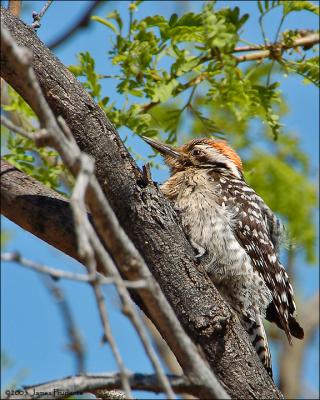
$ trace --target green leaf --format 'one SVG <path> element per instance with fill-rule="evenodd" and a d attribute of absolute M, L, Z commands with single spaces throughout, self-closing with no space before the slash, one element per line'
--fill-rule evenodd
<path fill-rule="evenodd" d="M 220 132 L 220 131 L 215 122 L 211 119 L 206 117 L 202 114 L 200 110 L 195 109 L 194 107 L 190 107 L 190 111 L 197 117 L 202 124 L 204 131 L 203 133 L 208 134 L 213 133 Z"/>
<path fill-rule="evenodd" d="M 118 25 L 120 32 L 121 32 L 123 27 L 123 23 L 119 13 L 117 10 L 115 10 L 107 14 L 107 19 L 112 19 L 116 21 Z"/>
<path fill-rule="evenodd" d="M 261 16 L 263 16 L 268 13 L 275 8 L 281 5 L 282 4 L 282 0 L 273 0 L 270 5 L 270 1 L 264 1 L 258 0 L 257 5 Z"/>
<path fill-rule="evenodd" d="M 184 111 L 179 109 L 176 109 L 172 110 L 168 110 L 167 115 L 164 120 L 165 126 L 165 130 L 169 132 L 169 136 L 167 140 L 168 143 L 173 143 L 176 141 L 177 135 L 178 126 L 179 126 L 181 119 L 182 111 Z"/>
<path fill-rule="evenodd" d="M 320 76 L 319 63 L 320 61 L 318 56 L 312 58 L 296 62 L 289 60 L 283 60 L 283 61 L 285 65 L 289 70 L 293 71 L 302 76 L 308 81 L 314 83 L 318 88 L 320 85 Z"/>
<path fill-rule="evenodd" d="M 170 82 L 166 83 L 160 83 L 155 86 L 153 90 L 153 94 L 151 98 L 153 102 L 165 102 L 171 98 L 172 98 L 172 94 L 174 90 L 179 84 L 179 83 L 176 79 L 172 79 Z"/>
<path fill-rule="evenodd" d="M 284 15 L 286 15 L 294 11 L 309 11 L 317 15 L 319 15 L 320 14 L 319 9 L 320 11 L 319 6 L 316 5 L 309 1 L 305 0 L 300 1 L 294 0 L 285 0 L 281 1 L 282 6 L 283 4 Z"/>
<path fill-rule="evenodd" d="M 178 77 L 188 72 L 194 72 L 198 69 L 195 68 L 197 67 L 199 63 L 199 59 L 198 57 L 194 58 L 188 58 L 184 56 L 183 57 L 179 57 L 175 63 L 171 65 L 171 73 L 176 76 Z"/>
<path fill-rule="evenodd" d="M 191 26 L 193 27 L 202 25 L 202 18 L 201 14 L 196 14 L 192 12 L 182 15 L 179 19 L 177 19 L 174 25 L 177 26 Z"/>
<path fill-rule="evenodd" d="M 173 14 L 172 14 L 169 21 L 169 25 L 170 27 L 174 26 L 178 19 L 178 15 L 175 13 Z"/>
<path fill-rule="evenodd" d="M 155 16 L 150 16 L 146 17 L 143 21 L 148 27 L 155 26 L 161 27 L 166 26 L 166 27 L 168 26 L 168 22 L 165 17 L 164 17 L 160 15 L 153 15 Z"/>
<path fill-rule="evenodd" d="M 258 0 L 257 3 L 258 8 L 261 14 L 265 13 L 264 12 L 262 4 L 262 0 Z"/>
<path fill-rule="evenodd" d="M 101 17 L 97 16 L 92 16 L 91 19 L 92 20 L 100 23 L 108 27 L 112 30 L 118 35 L 119 33 L 118 29 L 109 21 Z"/>
<path fill-rule="evenodd" d="M 272 106 L 273 102 L 280 102 L 279 94 L 276 90 L 280 84 L 276 81 L 275 83 L 266 87 L 266 86 L 257 85 L 253 85 L 253 89 L 257 91 L 260 107 L 264 108 L 266 120 L 273 133 L 274 138 L 276 141 L 279 135 L 280 130 L 283 125 L 279 122 L 279 115 L 275 113 Z"/>
<path fill-rule="evenodd" d="M 83 68 L 80 66 L 70 65 L 69 67 L 68 65 L 68 70 L 76 76 L 76 77 L 84 75 L 83 74 Z"/>
<path fill-rule="evenodd" d="M 202 43 L 203 41 L 203 29 L 200 25 L 200 27 L 185 26 L 177 26 L 177 23 L 170 31 L 170 37 L 172 41 L 172 43 L 187 42 L 198 43 Z"/>

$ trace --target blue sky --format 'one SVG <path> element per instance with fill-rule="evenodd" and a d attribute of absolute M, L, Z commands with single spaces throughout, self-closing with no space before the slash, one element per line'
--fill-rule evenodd
<path fill-rule="evenodd" d="M 25 376 L 20 382 L 26 384 L 36 383 L 73 374 L 75 370 L 74 359 L 66 348 L 67 338 L 58 308 L 37 274 L 24 269 L 18 265 L 7 264 L 2 266 L 1 278 L 2 348 L 13 361 L 14 366 L 3 374 L 3 384 L 10 382 L 16 373 L 23 371 Z M 301 138 L 302 147 L 309 156 L 315 178 L 318 173 L 318 158 L 319 103 L 318 92 L 315 87 L 303 84 L 298 77 L 281 78 L 281 87 L 291 111 L 284 117 L 284 123 Z M 108 345 L 100 346 L 102 331 L 92 293 L 87 285 L 70 282 L 60 282 L 74 314 L 75 319 L 83 338 L 87 352 L 86 368 L 88 372 L 109 372 L 117 369 Z M 81 51 L 89 51 L 96 61 L 97 71 L 110 74 L 112 70 L 107 54 L 110 44 L 110 31 L 100 24 L 92 23 L 90 28 L 81 31 L 63 46 L 56 49 L 56 54 L 65 65 L 76 64 L 76 54 Z M 18 250 L 26 257 L 53 267 L 81 272 L 82 268 L 78 263 L 3 218 L 2 227 L 10 233 L 11 237 L 6 249 L 8 251 Z M 119 311 L 117 298 L 113 288 L 104 288 L 105 295 L 113 330 L 128 368 L 136 372 L 152 372 L 150 364 L 131 326 Z M 88 5 L 87 1 L 55 1 L 43 19 L 38 35 L 46 43 L 50 42 L 76 20 Z M 253 42 L 262 43 L 257 21 L 257 7 L 254 1 L 228 2 L 220 1 L 217 6 L 238 4 L 242 13 L 249 12 L 252 18 L 246 25 L 243 37 Z M 301 259 L 297 273 L 303 299 L 307 298 L 318 289 L 319 271 L 317 267 L 308 265 Z M 308 387 L 316 391 L 319 385 L 318 375 L 319 367 L 318 349 L 320 339 L 316 336 L 308 353 L 309 362 L 305 364 L 304 375 Z M 148 1 L 141 5 L 136 15 L 138 18 L 153 14 L 168 16 L 180 9 L 181 4 L 171 1 L 162 2 Z M 288 18 L 283 28 L 317 28 L 317 18 L 309 13 L 292 13 Z M 96 11 L 96 15 L 104 16 L 116 8 L 127 22 L 128 1 L 115 2 L 111 1 L 106 3 Z M 27 24 L 32 22 L 31 14 L 33 10 L 39 11 L 45 2 L 41 1 L 29 1 L 23 15 L 23 19 Z M 279 16 L 277 12 L 273 12 L 266 20 L 267 33 L 273 38 Z M 129 143 L 139 154 L 147 154 L 150 150 L 139 138 L 130 139 Z M 104 84 L 104 94 L 120 102 L 121 98 L 115 91 L 114 85 Z M 184 10 L 196 11 L 201 9 L 202 1 L 183 2 Z M 161 182 L 167 177 L 167 170 L 154 170 L 153 175 L 154 180 Z"/>

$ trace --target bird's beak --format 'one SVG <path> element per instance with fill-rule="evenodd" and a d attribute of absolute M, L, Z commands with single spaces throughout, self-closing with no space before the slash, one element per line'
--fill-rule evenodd
<path fill-rule="evenodd" d="M 158 142 L 154 140 L 144 136 L 142 136 L 143 140 L 146 142 L 155 149 L 159 151 L 162 155 L 166 156 L 170 156 L 176 158 L 180 157 L 181 155 L 181 153 L 176 149 L 172 146 Z"/>

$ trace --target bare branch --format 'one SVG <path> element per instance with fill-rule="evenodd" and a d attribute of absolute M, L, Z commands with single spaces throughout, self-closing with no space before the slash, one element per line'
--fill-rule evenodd
<path fill-rule="evenodd" d="M 86 392 L 95 393 L 98 397 L 103 396 L 105 392 L 114 389 L 121 389 L 121 383 L 120 374 L 87 374 L 83 375 L 73 376 L 59 380 L 51 381 L 44 384 L 33 386 L 29 386 L 25 387 L 18 396 L 10 395 L 5 399 L 17 399 L 21 400 L 34 399 L 53 399 L 51 398 L 60 399 L 71 396 L 73 393 L 78 394 Z M 158 380 L 156 375 L 138 374 L 131 374 L 128 376 L 130 385 L 133 390 L 140 390 L 158 393 L 162 393 L 162 388 Z M 189 393 L 198 396 L 198 390 L 186 377 L 173 375 L 167 375 L 167 378 L 176 393 Z"/>
<path fill-rule="evenodd" d="M 43 264 L 32 261 L 23 257 L 18 253 L 1 253 L 1 260 L 7 262 L 15 262 L 25 267 L 33 270 L 40 273 L 48 275 L 55 279 L 65 279 L 79 282 L 88 283 L 95 279 L 102 285 L 111 284 L 115 284 L 115 279 L 111 277 L 105 277 L 100 274 L 96 276 L 92 276 L 85 274 L 81 274 L 65 271 L 47 266 Z M 134 289 L 140 289 L 146 287 L 146 282 L 142 280 L 133 282 L 124 280 L 123 283 L 127 288 Z"/>
<path fill-rule="evenodd" d="M 40 28 L 41 24 L 40 22 L 45 13 L 52 3 L 53 0 L 48 0 L 44 6 L 39 13 L 38 13 L 34 11 L 32 14 L 33 19 L 33 23 L 30 26 L 36 30 L 36 29 Z"/>
<path fill-rule="evenodd" d="M 6 127 L 10 130 L 17 133 L 26 138 L 32 140 L 34 140 L 35 137 L 30 133 L 25 130 L 19 126 L 16 125 L 11 121 L 3 115 L 1 115 L 1 125 L 5 126 Z"/>
<path fill-rule="evenodd" d="M 314 33 L 307 36 L 295 39 L 292 44 L 288 45 L 288 44 L 277 43 L 268 45 L 268 49 L 261 50 L 263 47 L 257 47 L 257 49 L 246 49 L 251 51 L 255 50 L 259 50 L 259 51 L 252 53 L 243 55 L 235 58 L 238 63 L 248 61 L 261 60 L 267 58 L 273 57 L 273 47 L 279 48 L 280 54 L 285 50 L 292 48 L 301 47 L 311 47 L 316 44 L 320 43 L 320 38 L 319 33 Z M 235 51 L 243 51 L 236 48 Z"/>
<path fill-rule="evenodd" d="M 252 51 L 263 50 L 265 47 L 265 45 L 255 45 L 249 46 L 250 45 L 246 46 L 239 46 L 235 48 L 234 48 L 233 52 L 239 52 Z"/>

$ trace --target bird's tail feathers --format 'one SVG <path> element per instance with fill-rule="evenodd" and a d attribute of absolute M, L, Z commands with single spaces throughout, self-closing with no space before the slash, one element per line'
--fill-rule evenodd
<path fill-rule="evenodd" d="M 241 322 L 244 328 L 247 332 L 250 338 L 251 342 L 255 349 L 261 361 L 268 373 L 272 377 L 272 372 L 271 353 L 269 347 L 265 330 L 261 317 L 259 316 L 256 317 L 255 320 L 250 319 L 247 317 L 243 316 Z"/>

